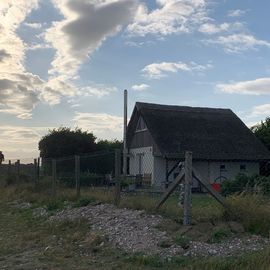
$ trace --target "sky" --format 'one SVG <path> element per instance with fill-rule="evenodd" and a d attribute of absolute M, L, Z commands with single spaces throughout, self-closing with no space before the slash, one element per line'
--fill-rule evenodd
<path fill-rule="evenodd" d="M 256 1 L 252 0 L 0 0 L 0 148 L 7 159 L 38 157 L 38 141 L 48 130 L 62 126 L 77 127 L 93 132 L 100 139 L 122 139 L 123 107 L 123 89 L 129 89 L 128 109 L 130 117 L 136 101 L 187 106 L 230 108 L 250 127 L 270 116 L 270 33 L 269 0 Z"/>

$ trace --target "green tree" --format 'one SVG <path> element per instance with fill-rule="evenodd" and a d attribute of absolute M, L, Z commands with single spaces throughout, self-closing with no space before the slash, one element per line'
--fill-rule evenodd
<path fill-rule="evenodd" d="M 270 151 L 270 117 L 267 117 L 264 122 L 263 120 L 260 124 L 253 127 L 251 129 L 254 133 L 266 146 Z"/>
<path fill-rule="evenodd" d="M 42 137 L 39 143 L 40 156 L 43 158 L 56 158 L 74 155 L 79 155 L 84 153 L 88 153 L 92 152 L 97 151 L 96 137 L 93 134 L 86 131 L 84 133 L 81 129 L 77 128 L 74 131 L 69 128 L 65 127 L 61 127 L 57 129 L 50 130 L 48 134 Z"/>
<path fill-rule="evenodd" d="M 116 140 L 100 140 L 99 142 L 98 140 L 97 147 L 99 151 L 106 151 L 111 152 L 116 150 L 117 149 L 123 148 L 122 147 L 122 143 L 123 145 L 122 141 Z"/>

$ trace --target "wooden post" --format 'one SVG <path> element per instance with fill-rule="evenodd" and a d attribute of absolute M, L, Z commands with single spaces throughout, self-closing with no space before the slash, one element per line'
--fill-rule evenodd
<path fill-rule="evenodd" d="M 17 184 L 19 182 L 20 178 L 20 160 L 17 160 L 16 165 L 16 176 Z"/>
<path fill-rule="evenodd" d="M 191 198 L 192 178 L 192 152 L 188 151 L 186 151 L 185 156 L 185 181 L 184 192 L 185 190 L 184 199 L 184 214 L 183 225 L 190 225 L 191 223 Z"/>
<path fill-rule="evenodd" d="M 128 152 L 127 147 L 127 107 L 128 91 L 126 90 L 124 90 L 124 121 L 123 126 L 124 124 L 123 142 L 123 174 L 124 178 L 126 178 L 127 172 L 127 156 Z"/>
<path fill-rule="evenodd" d="M 76 188 L 76 195 L 78 199 L 80 196 L 80 156 L 77 156 L 76 154 L 75 159 L 75 172 Z"/>
<path fill-rule="evenodd" d="M 9 160 L 8 163 L 8 178 L 12 177 L 11 176 L 11 167 L 12 169 L 11 164 L 11 160 Z"/>
<path fill-rule="evenodd" d="M 37 181 L 39 184 L 40 178 L 40 158 L 38 158 L 37 161 Z"/>
<path fill-rule="evenodd" d="M 52 196 L 55 197 L 56 195 L 56 176 L 57 178 L 56 173 L 57 173 L 56 168 L 56 161 L 54 158 L 52 161 Z"/>
<path fill-rule="evenodd" d="M 114 201 L 115 205 L 119 205 L 120 201 L 121 193 L 121 182 L 120 178 L 121 170 L 121 150 L 116 150 L 115 153 L 115 196 Z"/>
<path fill-rule="evenodd" d="M 36 187 L 37 185 L 37 159 L 34 159 L 34 181 Z"/>

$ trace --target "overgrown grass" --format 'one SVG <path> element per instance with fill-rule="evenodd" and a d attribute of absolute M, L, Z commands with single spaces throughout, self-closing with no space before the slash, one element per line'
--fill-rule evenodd
<path fill-rule="evenodd" d="M 178 269 L 197 270 L 264 270 L 269 269 L 270 261 L 270 249 L 260 252 L 243 255 L 239 257 L 221 258 L 195 258 L 175 257 L 170 260 L 162 260 L 158 257 L 149 257 L 141 254 L 131 255 L 119 250 L 110 247 L 105 236 L 100 233 L 92 233 L 86 220 L 69 221 L 54 223 L 46 222 L 44 218 L 33 217 L 32 209 L 19 209 L 9 206 L 8 202 L 16 200 L 28 201 L 32 203 L 34 207 L 45 206 L 51 211 L 62 209 L 66 201 L 78 207 L 94 202 L 113 203 L 113 193 L 108 190 L 82 190 L 81 199 L 76 200 L 75 191 L 70 189 L 58 190 L 56 199 L 52 199 L 47 192 L 37 191 L 31 187 L 19 185 L 6 188 L 0 188 L 0 236 L 6 241 L 0 241 L 0 262 L 8 269 L 145 269 L 168 269 L 174 270 Z M 244 224 L 247 231 L 268 235 L 270 226 L 270 203 L 268 199 L 254 196 L 234 197 L 228 198 L 232 208 L 232 213 L 226 213 L 222 207 L 209 196 L 200 196 L 194 195 L 192 206 L 194 222 L 215 222 L 221 220 L 237 220 Z M 166 217 L 163 224 L 159 224 L 159 229 L 169 231 L 174 236 L 174 241 L 185 248 L 188 244 L 189 239 L 177 234 L 182 222 L 182 210 L 177 204 L 178 200 L 176 196 L 171 197 L 160 210 L 156 212 L 155 208 L 158 198 L 145 195 L 123 196 L 119 207 L 128 207 L 134 209 L 143 209 L 150 213 L 157 213 Z M 224 236 L 223 232 L 217 230 L 216 235 L 217 241 Z M 18 264 L 20 268 L 16 268 Z"/>

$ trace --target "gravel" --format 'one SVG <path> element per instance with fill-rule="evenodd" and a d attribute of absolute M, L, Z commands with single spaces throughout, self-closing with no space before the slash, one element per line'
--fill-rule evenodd
<path fill-rule="evenodd" d="M 158 230 L 157 227 L 164 219 L 160 216 L 147 214 L 141 210 L 134 210 L 122 208 L 118 208 L 109 204 L 101 204 L 95 206 L 91 205 L 84 207 L 70 209 L 61 211 L 48 219 L 51 221 L 61 221 L 67 219 L 72 220 L 82 218 L 86 218 L 89 222 L 93 230 L 100 231 L 105 234 L 113 245 L 128 252 L 141 252 L 147 255 L 158 255 L 164 258 L 172 257 L 176 255 L 193 256 L 225 256 L 238 255 L 244 252 L 255 251 L 261 250 L 270 244 L 269 239 L 259 236 L 245 235 L 240 238 L 235 237 L 221 243 L 208 243 L 201 241 L 190 241 L 187 251 L 175 244 L 169 235 L 165 232 Z"/>

